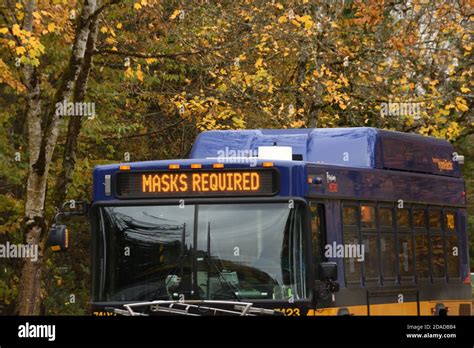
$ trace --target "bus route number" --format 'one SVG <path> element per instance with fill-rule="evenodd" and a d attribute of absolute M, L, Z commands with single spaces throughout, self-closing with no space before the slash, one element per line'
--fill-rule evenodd
<path fill-rule="evenodd" d="M 285 316 L 300 316 L 300 309 L 298 308 L 276 308 L 273 310 L 278 311 L 284 313 Z"/>

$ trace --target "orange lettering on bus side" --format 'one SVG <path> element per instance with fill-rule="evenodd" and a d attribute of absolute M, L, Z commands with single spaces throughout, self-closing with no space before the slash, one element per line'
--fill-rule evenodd
<path fill-rule="evenodd" d="M 160 178 L 159 176 L 155 174 L 153 177 L 153 185 L 152 192 L 160 192 L 161 190 L 161 185 Z"/>
<path fill-rule="evenodd" d="M 209 173 L 202 173 L 201 177 L 202 183 L 202 191 L 205 192 L 209 191 Z"/>
<path fill-rule="evenodd" d="M 164 192 L 168 192 L 170 187 L 169 179 L 169 175 L 168 174 L 164 174 L 161 176 L 162 186 L 162 191 Z"/>
<path fill-rule="evenodd" d="M 235 189 L 238 190 L 242 190 L 242 184 L 241 186 L 242 181 L 242 177 L 241 173 L 234 173 L 234 177 Z"/>
<path fill-rule="evenodd" d="M 199 173 L 193 173 L 192 176 L 192 191 L 202 191 L 201 188 L 201 177 Z"/>
<path fill-rule="evenodd" d="M 243 180 L 242 184 L 244 192 L 245 191 L 250 191 L 250 173 L 248 172 L 244 172 L 242 175 Z"/>
<path fill-rule="evenodd" d="M 253 172 L 251 174 L 251 189 L 252 191 L 256 191 L 259 190 L 260 186 L 260 177 L 259 173 Z"/>
<path fill-rule="evenodd" d="M 179 180 L 180 184 L 179 189 L 181 192 L 186 192 L 188 190 L 187 175 L 185 174 L 180 174 Z"/>
<path fill-rule="evenodd" d="M 171 186 L 170 188 L 171 192 L 178 192 L 179 190 L 177 184 L 178 178 L 178 174 L 169 174 L 171 175 L 170 186 Z"/>
<path fill-rule="evenodd" d="M 209 177 L 210 190 L 213 191 L 218 191 L 218 175 L 215 173 L 211 173 Z"/>
<path fill-rule="evenodd" d="M 151 192 L 152 186 L 152 176 L 150 175 L 144 175 L 143 173 L 142 178 L 142 191 L 143 193 L 147 192 Z"/>
<path fill-rule="evenodd" d="M 224 191 L 226 190 L 226 186 L 227 182 L 225 173 L 219 173 L 219 191 Z"/>
<path fill-rule="evenodd" d="M 228 173 L 224 174 L 227 176 L 227 186 L 228 184 L 227 189 L 229 191 L 234 191 L 233 182 L 233 177 L 232 173 Z"/>

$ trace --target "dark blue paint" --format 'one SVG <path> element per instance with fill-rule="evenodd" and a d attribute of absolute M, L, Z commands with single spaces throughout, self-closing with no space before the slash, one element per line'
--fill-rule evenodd
<path fill-rule="evenodd" d="M 414 202 L 447 205 L 465 206 L 464 188 L 464 180 L 457 178 L 388 170 L 344 168 L 333 166 L 308 164 L 308 176 L 322 178 L 322 184 L 311 184 L 308 193 L 309 197 L 328 197 L 362 200 L 396 201 L 400 199 L 406 202 Z M 336 177 L 338 188 L 338 193 L 329 192 L 327 173 Z"/>
<path fill-rule="evenodd" d="M 359 127 L 355 128 L 267 130 L 211 131 L 200 134 L 196 140 L 189 159 L 126 163 L 134 170 L 160 170 L 167 169 L 170 163 L 179 163 L 183 169 L 190 168 L 191 163 L 201 163 L 204 168 L 211 168 L 220 152 L 226 150 L 257 150 L 259 146 L 271 145 L 292 146 L 294 154 L 301 154 L 304 161 L 274 161 L 281 175 L 279 196 L 305 196 L 308 188 L 306 171 L 308 167 L 315 168 L 330 168 L 338 173 L 339 195 L 326 192 L 326 187 L 318 188 L 321 192 L 315 192 L 316 188 L 311 186 L 311 195 L 324 194 L 362 199 L 403 199 L 409 201 L 423 201 L 440 204 L 450 204 L 465 205 L 465 199 L 460 195 L 464 190 L 464 183 L 460 176 L 458 163 L 453 162 L 453 171 L 440 170 L 432 160 L 434 158 L 448 160 L 452 159 L 453 147 L 446 141 L 417 135 L 379 130 L 374 128 Z M 112 200 L 117 198 L 104 196 L 104 175 L 109 174 L 113 177 L 118 170 L 119 164 L 97 166 L 94 171 L 94 200 Z M 226 168 L 249 168 L 249 164 L 226 164 Z M 438 175 L 410 174 L 409 172 L 430 173 Z M 323 170 L 317 173 L 325 174 Z"/>
<path fill-rule="evenodd" d="M 119 165 L 130 165 L 131 171 L 154 170 L 167 170 L 169 164 L 180 164 L 180 169 L 190 169 L 192 163 L 198 163 L 202 164 L 202 169 L 212 169 L 212 164 L 217 163 L 216 159 L 202 159 L 198 160 L 182 159 L 180 160 L 167 160 L 157 161 L 137 162 L 107 165 L 103 166 L 96 166 L 94 170 L 93 179 L 93 201 L 106 201 L 119 200 L 114 195 L 110 196 L 105 196 L 105 184 L 104 186 L 105 175 L 112 175 L 113 181 L 115 175 L 119 170 Z M 306 180 L 307 176 L 305 163 L 296 161 L 272 161 L 280 174 L 280 184 L 278 196 L 297 196 L 304 197 L 307 189 Z M 249 169 L 256 168 L 262 168 L 263 161 L 260 159 L 255 167 L 251 167 L 250 164 L 225 164 L 225 168 L 245 168 Z"/>

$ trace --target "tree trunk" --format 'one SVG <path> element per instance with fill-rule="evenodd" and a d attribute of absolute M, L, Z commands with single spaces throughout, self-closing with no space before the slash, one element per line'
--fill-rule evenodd
<path fill-rule="evenodd" d="M 54 199 L 54 205 L 59 208 L 65 200 L 68 188 L 71 182 L 75 167 L 76 160 L 77 140 L 82 126 L 83 118 L 78 116 L 70 118 L 69 122 L 65 146 L 63 156 L 62 169 L 61 173 L 57 176 Z M 81 70 L 77 79 L 74 92 L 74 102 L 84 102 L 87 88 L 87 83 L 92 64 L 93 57 L 98 31 L 98 21 L 96 17 L 90 25 L 90 32 L 88 37 L 84 59 Z"/>
<path fill-rule="evenodd" d="M 25 242 L 31 245 L 38 245 L 39 249 L 38 259 L 34 262 L 30 259 L 25 259 L 22 268 L 17 310 L 20 315 L 36 315 L 40 313 L 41 297 L 41 281 L 44 239 L 46 226 L 44 220 L 44 212 L 49 168 L 59 132 L 60 116 L 53 110 L 50 114 L 42 115 L 40 97 L 40 86 L 37 70 L 30 66 L 25 66 L 24 73 L 28 89 L 27 102 L 28 107 L 27 116 L 28 127 L 29 169 L 27 184 L 27 194 L 25 206 L 25 217 L 24 234 Z M 86 44 L 89 33 L 89 18 L 96 9 L 96 0 L 86 0 L 78 24 L 71 57 L 67 68 L 63 75 L 61 86 L 56 94 L 55 103 L 70 99 L 71 95 L 83 61 Z M 32 15 L 36 7 L 36 0 L 28 0 L 25 6 L 24 29 L 32 32 Z"/>
<path fill-rule="evenodd" d="M 41 116 L 40 83 L 36 69 L 27 65 L 23 70 L 28 91 L 27 98 L 27 113 L 29 148 L 29 159 L 30 173 L 28 177 L 27 188 L 27 197 L 25 209 L 25 217 L 24 238 L 26 243 L 33 245 L 37 245 L 41 237 L 41 233 L 44 227 L 44 210 L 41 208 L 44 206 L 45 180 L 31 169 L 34 164 L 39 153 L 39 148 L 41 141 Z M 40 267 L 40 258 L 35 262 L 27 258 L 23 263 L 20 283 L 20 287 L 17 310 L 21 314 L 37 313 L 39 310 L 39 303 L 37 300 L 40 295 L 40 278 L 37 271 Z M 35 8 L 35 4 L 34 0 L 29 0 L 26 5 L 24 26 L 25 30 L 32 31 L 32 14 Z"/>

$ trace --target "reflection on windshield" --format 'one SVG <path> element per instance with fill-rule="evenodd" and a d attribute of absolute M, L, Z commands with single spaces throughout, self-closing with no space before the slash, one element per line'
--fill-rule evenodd
<path fill-rule="evenodd" d="M 101 210 L 107 242 L 107 274 L 105 299 L 113 301 L 171 299 L 181 296 L 203 299 L 298 299 L 307 297 L 306 273 L 305 269 L 302 209 L 297 205 L 291 207 L 286 203 L 257 203 L 253 204 L 203 204 L 198 206 L 188 205 L 182 208 L 175 206 L 106 207 Z M 195 232 L 195 216 L 197 216 L 197 228 Z M 197 246 L 192 245 L 196 236 Z"/>

